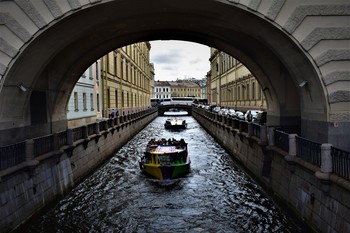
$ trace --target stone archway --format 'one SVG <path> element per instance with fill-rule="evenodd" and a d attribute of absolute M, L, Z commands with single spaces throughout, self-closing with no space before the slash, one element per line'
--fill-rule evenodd
<path fill-rule="evenodd" d="M 200 43 L 217 48 L 234 56 L 245 64 L 258 79 L 261 85 L 268 90 L 269 112 L 272 125 L 301 124 L 303 136 L 322 142 L 337 142 L 345 133 L 335 132 L 329 125 L 333 118 L 350 129 L 349 116 L 344 109 L 348 92 L 330 88 L 324 82 L 325 74 L 331 75 L 328 79 L 336 82 L 343 79 L 332 75 L 332 70 L 344 63 L 326 68 L 329 62 L 348 61 L 349 49 L 339 54 L 327 45 L 320 43 L 322 36 L 318 32 L 321 28 L 328 39 L 330 26 L 323 28 L 307 16 L 345 15 L 350 4 L 343 1 L 326 5 L 320 1 L 307 1 L 302 4 L 294 2 L 255 0 L 241 2 L 235 1 L 203 0 L 162 0 L 144 1 L 140 0 L 120 1 L 91 1 L 87 3 L 77 0 L 69 1 L 29 1 L 1 2 L 0 5 L 3 10 L 0 16 L 2 31 L 6 32 L 0 41 L 3 54 L 1 60 L 0 124 L 0 145 L 30 137 L 54 132 L 66 128 L 66 107 L 70 92 L 82 72 L 94 61 L 112 49 L 136 42 L 157 39 L 178 39 Z M 36 115 L 31 106 L 36 104 L 46 105 L 46 115 L 40 123 L 33 124 L 33 119 Z M 36 96 L 46 96 L 45 104 L 32 102 L 40 98 L 32 98 Z M 21 92 L 17 86 L 22 83 L 29 88 L 27 92 Z M 348 38 L 348 34 L 341 31 L 340 37 Z M 308 85 L 299 87 L 304 80 Z M 325 56 L 322 51 L 329 52 Z M 315 45 L 319 46 L 313 51 Z M 339 75 L 344 76 L 345 71 Z"/>

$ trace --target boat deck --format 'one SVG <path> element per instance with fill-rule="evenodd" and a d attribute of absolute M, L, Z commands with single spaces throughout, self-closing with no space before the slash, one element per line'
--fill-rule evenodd
<path fill-rule="evenodd" d="M 157 146 L 157 147 L 150 150 L 149 152 L 151 152 L 153 154 L 164 154 L 175 153 L 180 152 L 185 150 L 184 148 L 180 147 L 181 148 L 174 146 Z"/>

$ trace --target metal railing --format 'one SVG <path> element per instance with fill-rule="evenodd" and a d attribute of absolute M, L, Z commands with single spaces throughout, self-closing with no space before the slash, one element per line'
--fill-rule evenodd
<path fill-rule="evenodd" d="M 0 170 L 6 169 L 25 161 L 26 143 L 27 142 L 22 142 L 20 143 L 11 145 L 3 147 L 0 148 Z"/>
<path fill-rule="evenodd" d="M 48 153 L 49 152 L 53 150 L 54 150 L 54 135 L 49 135 L 41 137 L 35 138 L 34 139 L 34 157 L 36 157 L 42 154 Z"/>
<path fill-rule="evenodd" d="M 92 123 L 87 125 L 88 136 L 90 136 L 96 133 L 96 123 Z"/>
<path fill-rule="evenodd" d="M 261 125 L 254 123 L 252 123 L 253 131 L 253 136 L 260 138 L 260 131 Z"/>
<path fill-rule="evenodd" d="M 273 130 L 273 141 L 272 145 L 286 152 L 286 153 L 290 153 L 290 141 L 295 147 L 295 156 L 296 156 L 308 162 L 321 168 L 322 163 L 322 159 L 321 155 L 322 147 L 321 149 L 322 144 L 317 142 L 312 141 L 301 137 L 297 135 L 300 130 L 295 126 L 289 126 L 285 127 L 280 127 Z M 345 151 L 331 146 L 332 168 L 332 172 L 335 174 L 347 179 L 350 179 L 350 152 Z M 235 129 L 238 129 L 242 132 L 246 132 L 246 125 L 248 125 L 248 122 L 243 121 L 233 118 L 232 121 L 227 121 L 227 123 Z M 254 123 L 252 125 L 252 135 L 253 135 L 261 139 L 262 134 L 261 127 L 264 126 Z M 218 116 L 214 113 L 200 109 L 198 113 L 211 119 L 216 119 Z M 289 135 L 295 135 L 295 137 L 291 136 Z"/>
<path fill-rule="evenodd" d="M 58 145 L 59 147 L 63 146 L 67 144 L 67 131 L 61 131 L 63 132 L 59 132 L 58 135 Z"/>
<path fill-rule="evenodd" d="M 239 129 L 241 132 L 248 133 L 248 122 L 244 121 L 241 120 L 239 123 L 240 126 Z"/>
<path fill-rule="evenodd" d="M 311 163 L 320 167 L 321 165 L 321 144 L 298 136 L 296 136 L 296 156 L 301 158 Z"/>
<path fill-rule="evenodd" d="M 77 141 L 78 140 L 83 139 L 83 128 L 81 127 L 76 127 L 78 128 L 74 128 L 72 129 L 73 133 L 73 141 Z"/>
<path fill-rule="evenodd" d="M 348 179 L 350 179 L 350 152 L 345 151 L 334 147 L 331 147 L 332 165 L 333 173 L 337 174 L 342 177 Z"/>
<path fill-rule="evenodd" d="M 278 130 L 274 130 L 274 145 L 279 148 L 283 150 L 284 151 L 289 152 L 289 134 L 285 132 Z"/>
<path fill-rule="evenodd" d="M 239 129 L 239 122 L 241 122 L 237 119 L 233 119 L 232 127 L 235 129 Z"/>
<path fill-rule="evenodd" d="M 16 144 L 0 147 L 0 170 L 4 170 L 11 167 L 15 166 L 25 161 L 26 157 L 27 141 L 25 141 Z M 47 135 L 43 137 L 33 138 L 33 151 L 34 157 L 47 153 L 56 149 L 55 147 L 61 147 L 67 145 L 67 141 L 68 135 L 67 131 L 63 131 L 56 134 Z M 96 122 L 91 124 L 82 126 L 71 129 L 73 136 L 73 142 L 84 138 L 84 136 L 88 136 L 92 135 L 96 133 Z M 125 119 L 129 118 L 130 120 L 135 118 L 138 116 L 146 116 L 156 111 L 155 109 L 150 109 L 139 112 L 139 114 L 132 114 L 129 116 L 123 116 L 118 119 Z M 116 118 L 98 122 L 100 131 L 107 130 L 108 126 L 112 127 L 114 122 L 118 122 Z M 84 129 L 86 130 L 84 135 Z"/>
<path fill-rule="evenodd" d="M 17 144 L 1 147 L 0 148 L 0 170 L 3 170 L 19 164 L 25 161 L 26 155 L 26 141 Z M 317 166 L 321 166 L 321 144 L 316 142 L 311 141 L 295 135 L 296 149 L 296 156 Z M 49 135 L 32 139 L 34 140 L 33 151 L 35 157 L 49 152 L 55 150 L 55 139 L 59 147 L 67 145 L 67 131 L 63 131 L 53 135 Z M 350 152 L 345 151 L 331 146 L 332 165 L 333 173 L 350 180 Z M 288 153 L 289 151 L 289 134 L 279 129 L 274 129 L 274 146 L 279 148 Z M 75 128 L 72 129 L 73 137 L 73 142 L 84 138 L 83 129 L 85 127 L 87 137 L 96 133 L 96 122 L 88 125 Z M 243 132 L 248 132 L 248 122 L 241 121 L 236 119 L 231 120 L 225 123 L 232 125 L 233 128 L 238 129 Z M 99 122 L 100 131 L 107 130 L 107 127 L 114 125 L 118 122 L 117 118 Z M 253 123 L 253 135 L 260 138 L 261 131 L 261 125 Z M 131 116 L 121 116 L 119 119 L 120 124 L 128 119 L 132 119 L 138 116 L 138 114 L 134 114 Z M 200 113 L 207 116 L 212 119 L 216 118 L 217 114 L 206 114 L 206 112 Z M 153 111 L 151 109 L 140 112 L 140 116 L 149 114 Z"/>

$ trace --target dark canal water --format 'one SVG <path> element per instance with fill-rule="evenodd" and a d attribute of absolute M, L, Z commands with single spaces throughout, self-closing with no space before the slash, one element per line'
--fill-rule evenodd
<path fill-rule="evenodd" d="M 164 124 L 166 117 L 158 117 L 116 153 L 114 157 L 102 167 L 74 189 L 52 209 L 30 223 L 24 231 L 29 232 L 135 232 L 139 233 L 150 232 L 214 232 L 303 232 L 303 230 L 266 195 L 260 187 L 235 164 L 227 152 L 208 135 L 193 118 L 185 116 L 188 126 L 186 130 L 176 132 L 164 129 Z M 188 142 L 191 159 L 191 173 L 185 177 L 171 182 L 164 183 L 151 179 L 140 173 L 138 160 L 150 138 L 183 138 Z"/>

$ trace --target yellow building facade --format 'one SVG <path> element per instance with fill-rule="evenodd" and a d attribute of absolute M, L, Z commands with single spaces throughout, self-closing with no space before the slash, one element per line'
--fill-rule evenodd
<path fill-rule="evenodd" d="M 207 95 L 211 97 L 207 100 L 212 104 L 230 108 L 238 109 L 244 111 L 251 109 L 267 109 L 266 100 L 263 92 L 257 80 L 245 66 L 239 61 L 233 57 L 223 52 L 213 48 L 211 48 L 211 56 L 209 60 L 211 64 L 210 73 L 210 77 L 208 85 L 210 94 Z"/>
<path fill-rule="evenodd" d="M 189 80 L 178 80 L 176 81 L 170 81 L 168 82 L 170 86 L 171 96 L 172 97 L 193 97 L 196 99 L 197 99 L 201 98 L 202 94 L 202 87 L 193 81 Z"/>
<path fill-rule="evenodd" d="M 151 46 L 149 42 L 141 42 L 122 47 L 111 52 L 101 58 L 101 79 L 102 113 L 103 117 L 108 117 L 112 109 L 118 109 L 119 114 L 121 115 L 141 110 L 149 107 L 152 93 L 152 87 L 154 76 L 154 71 L 153 64 L 150 63 L 150 52 Z"/>

